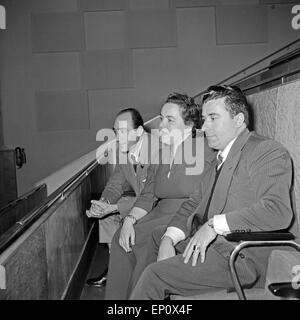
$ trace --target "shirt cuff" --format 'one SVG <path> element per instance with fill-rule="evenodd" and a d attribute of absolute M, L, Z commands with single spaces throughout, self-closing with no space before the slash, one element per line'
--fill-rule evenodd
<path fill-rule="evenodd" d="M 162 237 L 162 238 L 166 236 L 170 237 L 172 239 L 174 247 L 178 242 L 179 242 L 185 239 L 185 235 L 183 231 L 180 229 L 176 227 L 168 227 L 166 231 Z"/>
<path fill-rule="evenodd" d="M 230 228 L 229 227 L 226 219 L 226 215 L 224 214 L 219 214 L 221 215 L 216 215 L 213 217 L 213 221 L 214 229 L 219 235 L 223 235 L 226 233 L 230 232 Z"/>

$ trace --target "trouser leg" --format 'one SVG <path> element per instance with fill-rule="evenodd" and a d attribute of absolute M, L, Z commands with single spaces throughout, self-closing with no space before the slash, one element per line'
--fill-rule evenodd
<path fill-rule="evenodd" d="M 121 224 L 121 220 L 119 215 L 114 215 L 106 218 L 102 220 L 99 220 L 99 243 L 106 243 L 110 244 L 114 235 L 119 228 Z"/>
<path fill-rule="evenodd" d="M 148 265 L 152 263 L 157 261 L 158 250 L 159 248 L 162 235 L 165 233 L 166 227 L 167 226 L 159 226 L 154 229 L 145 245 L 137 252 L 136 253 L 136 265 L 133 272 L 131 282 L 131 287 L 130 292 L 134 288 L 136 284 L 142 273 Z"/>
<path fill-rule="evenodd" d="M 107 279 L 105 299 L 108 300 L 123 300 L 127 298 L 129 284 L 133 268 L 135 264 L 135 260 L 134 256 L 132 252 L 126 253 L 125 251 L 119 244 L 120 228 L 115 234 L 112 240 L 111 250 L 109 264 Z"/>
<path fill-rule="evenodd" d="M 232 284 L 229 272 L 228 260 L 221 255 L 213 248 L 209 248 L 207 251 L 205 263 L 201 263 L 199 258 L 196 266 L 193 267 L 190 260 L 186 265 L 183 261 L 182 253 L 174 257 L 151 264 L 145 270 L 138 281 L 130 297 L 133 300 L 154 300 L 158 299 L 162 300 L 171 294 L 186 296 L 190 296 L 231 287 Z"/>

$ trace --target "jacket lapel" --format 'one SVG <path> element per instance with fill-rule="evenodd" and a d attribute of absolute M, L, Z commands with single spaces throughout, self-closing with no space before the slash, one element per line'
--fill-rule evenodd
<path fill-rule="evenodd" d="M 202 197 L 202 199 L 195 211 L 190 215 L 187 222 L 187 226 L 188 230 L 191 230 L 192 222 L 195 214 L 198 214 L 201 218 L 204 214 L 205 210 L 208 200 L 210 196 L 210 192 L 206 192 L 207 190 L 211 190 L 215 179 L 216 170 L 215 169 L 217 163 L 216 158 L 217 152 L 210 148 L 207 143 L 207 141 L 205 138 L 204 145 L 204 153 L 205 159 L 204 170 L 203 175 L 200 176 L 201 181 L 200 183 L 201 187 L 200 190 Z"/>
<path fill-rule="evenodd" d="M 135 177 L 137 187 L 136 194 L 140 194 L 144 186 L 147 176 L 148 167 L 149 167 L 152 162 L 158 161 L 157 157 L 159 149 L 159 139 L 154 136 L 145 132 L 144 133 L 143 140 L 140 152 L 139 160 L 140 161 L 138 162 L 136 174 L 132 166 L 133 172 L 133 173 L 137 175 Z"/>
<path fill-rule="evenodd" d="M 209 209 L 208 218 L 216 214 L 221 214 L 226 204 L 228 193 L 232 180 L 233 174 L 239 162 L 241 155 L 242 150 L 248 139 L 251 134 L 248 129 L 245 129 L 238 137 L 234 143 L 225 161 L 216 185 Z"/>

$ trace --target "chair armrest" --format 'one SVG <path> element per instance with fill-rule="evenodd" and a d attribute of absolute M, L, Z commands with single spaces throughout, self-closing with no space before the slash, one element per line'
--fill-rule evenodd
<path fill-rule="evenodd" d="M 292 240 L 294 239 L 294 235 L 292 233 L 288 232 L 280 231 L 282 232 L 275 231 L 271 231 L 273 232 L 233 232 L 226 235 L 225 238 L 226 240 L 235 242 L 244 241 L 277 241 Z"/>
<path fill-rule="evenodd" d="M 290 282 L 284 282 L 280 283 L 273 283 L 269 284 L 268 289 L 276 296 L 277 296 L 288 299 L 300 299 L 300 288 L 293 287 L 293 284 Z"/>

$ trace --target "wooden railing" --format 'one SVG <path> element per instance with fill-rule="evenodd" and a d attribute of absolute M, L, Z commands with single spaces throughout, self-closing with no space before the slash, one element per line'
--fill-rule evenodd
<path fill-rule="evenodd" d="M 30 191 L 13 201 L 12 201 L 5 206 L 0 209 L 0 237 L 14 225 L 23 219 L 24 216 L 36 208 L 39 207 L 43 200 L 47 199 L 47 186 L 44 184 Z"/>
<path fill-rule="evenodd" d="M 6 232 L 2 236 L 0 242 L 1 251 L 0 258 L 0 299 L 49 299 L 78 298 L 78 292 L 70 292 L 74 283 L 71 279 L 76 278 L 77 290 L 79 285 L 83 285 L 85 274 L 88 270 L 88 260 L 91 256 L 93 250 L 91 248 L 97 244 L 97 230 L 93 220 L 87 218 L 84 211 L 89 208 L 91 199 L 99 196 L 106 182 L 108 165 L 101 166 L 97 163 L 92 163 L 72 178 L 56 192 L 41 203 L 40 207 L 31 211 Z M 82 269 L 82 261 L 86 262 Z M 78 270 L 82 274 L 78 277 Z"/>

